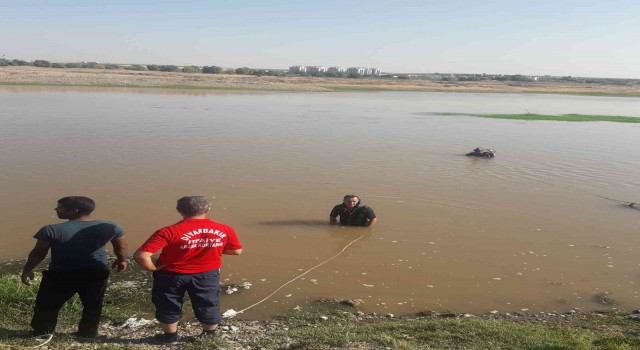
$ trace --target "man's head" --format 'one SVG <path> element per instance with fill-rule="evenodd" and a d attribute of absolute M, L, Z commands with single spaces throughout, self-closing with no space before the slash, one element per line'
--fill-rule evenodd
<path fill-rule="evenodd" d="M 176 209 L 182 216 L 186 218 L 191 217 L 208 214 L 211 206 L 211 201 L 207 197 L 201 196 L 186 196 L 181 198 L 177 201 L 177 205 Z"/>
<path fill-rule="evenodd" d="M 71 196 L 62 198 L 57 201 L 58 205 L 55 209 L 58 218 L 63 219 L 74 219 L 78 217 L 89 215 L 94 211 L 95 207 L 95 202 L 91 198 L 80 196 Z"/>
<path fill-rule="evenodd" d="M 348 209 L 351 209 L 355 207 L 359 204 L 360 200 L 359 199 L 356 195 L 350 194 L 349 195 L 345 195 L 343 199 L 343 202 Z"/>

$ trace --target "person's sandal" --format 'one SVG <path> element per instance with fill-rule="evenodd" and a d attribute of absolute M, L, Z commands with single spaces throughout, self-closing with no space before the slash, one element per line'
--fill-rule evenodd
<path fill-rule="evenodd" d="M 154 342 L 159 344 L 174 345 L 180 344 L 182 342 L 182 338 L 176 333 L 169 334 L 165 333 L 159 333 L 161 334 L 156 334 L 152 337 Z"/>

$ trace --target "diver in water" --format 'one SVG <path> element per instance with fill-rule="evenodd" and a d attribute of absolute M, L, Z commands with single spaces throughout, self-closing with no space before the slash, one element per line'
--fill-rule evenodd
<path fill-rule="evenodd" d="M 346 195 L 343 199 L 343 203 L 334 206 L 330 214 L 330 224 L 334 225 L 339 223 L 337 219 L 339 216 L 339 222 L 341 225 L 352 226 L 359 226 L 370 227 L 376 224 L 377 220 L 376 215 L 373 210 L 373 209 L 365 205 L 361 205 L 360 199 L 355 195 Z"/>
<path fill-rule="evenodd" d="M 482 157 L 486 158 L 490 158 L 495 157 L 495 155 L 496 151 L 492 149 L 486 149 L 481 147 L 477 147 L 471 152 L 466 154 L 466 156 Z"/>

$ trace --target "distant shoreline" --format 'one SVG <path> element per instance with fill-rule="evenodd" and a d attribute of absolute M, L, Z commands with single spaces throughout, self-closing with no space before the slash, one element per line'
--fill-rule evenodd
<path fill-rule="evenodd" d="M 591 115 L 581 114 L 548 115 L 528 113 L 524 114 L 484 114 L 462 113 L 452 113 L 448 112 L 434 113 L 422 113 L 425 115 L 456 116 L 464 116 L 497 119 L 526 120 L 536 121 L 540 120 L 549 121 L 578 122 L 593 122 L 600 121 L 626 123 L 640 123 L 640 117 L 632 116 Z"/>
<path fill-rule="evenodd" d="M 640 97 L 640 86 L 627 86 L 589 83 L 492 81 L 438 82 L 420 79 L 340 78 L 314 77 L 282 77 L 215 74 L 200 74 L 169 72 L 66 68 L 64 69 L 17 66 L 0 67 L 0 86 L 85 87 L 112 88 L 133 88 L 152 89 L 251 92 L 362 92 L 405 91 L 485 93 L 523 93 L 631 97 Z"/>

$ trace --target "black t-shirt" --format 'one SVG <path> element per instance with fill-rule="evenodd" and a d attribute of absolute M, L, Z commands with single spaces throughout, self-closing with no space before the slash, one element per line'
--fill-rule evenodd
<path fill-rule="evenodd" d="M 344 204 L 335 205 L 330 214 L 330 217 L 334 218 L 338 216 L 340 217 L 340 224 L 344 225 L 353 226 L 363 226 L 367 225 L 370 220 L 376 218 L 374 211 L 369 207 L 364 205 L 362 206 L 358 205 L 352 210 L 350 212 Z"/>

